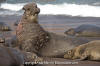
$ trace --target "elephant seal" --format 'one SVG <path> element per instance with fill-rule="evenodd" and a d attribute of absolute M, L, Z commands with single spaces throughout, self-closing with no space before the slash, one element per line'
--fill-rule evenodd
<path fill-rule="evenodd" d="M 16 31 L 17 43 L 18 41 L 17 46 L 18 47 L 20 47 L 18 48 L 27 52 L 30 52 L 35 53 L 39 56 L 42 57 L 40 56 L 44 57 L 42 56 L 47 57 L 63 57 L 64 53 L 68 50 L 73 48 L 84 43 L 87 43 L 88 41 L 89 40 L 73 37 L 68 37 L 60 35 L 54 34 L 56 33 L 51 33 L 44 30 L 40 24 L 38 22 L 38 15 L 40 11 L 40 10 L 35 3 L 28 3 L 30 4 L 26 4 L 23 8 L 25 11 L 22 17 L 22 18 L 19 23 Z"/>
<path fill-rule="evenodd" d="M 4 23 L 2 22 L 0 22 L 0 31 L 11 31 L 11 28 Z"/>
<path fill-rule="evenodd" d="M 0 66 L 21 66 L 23 64 L 24 60 L 23 56 L 20 52 L 15 49 L 7 47 L 2 47 L 4 46 L 1 47 L 0 45 Z"/>
<path fill-rule="evenodd" d="M 0 22 L 0 31 L 11 31 L 11 28 L 4 23 L 2 22 Z"/>
<path fill-rule="evenodd" d="M 100 61 L 100 40 L 94 40 L 96 41 L 92 41 L 85 44 L 79 46 L 67 51 L 67 52 L 64 56 L 64 58 L 69 59 L 74 59 L 87 60 L 91 60 Z"/>
<path fill-rule="evenodd" d="M 38 58 L 36 54 L 29 52 L 27 52 L 21 51 L 15 48 L 8 47 L 0 46 L 0 66 L 21 66 L 27 62 L 39 62 L 43 60 L 43 59 L 39 57 Z"/>
<path fill-rule="evenodd" d="M 1 37 L 0 38 L 0 43 L 5 43 L 5 39 Z"/>
<path fill-rule="evenodd" d="M 0 46 L 5 46 L 5 39 L 0 37 Z"/>
<path fill-rule="evenodd" d="M 100 37 L 100 27 L 93 25 L 89 25 L 83 24 L 85 25 L 80 25 L 79 27 L 75 28 L 71 28 L 66 31 L 65 34 L 72 36 L 76 36 L 81 37 L 79 36 L 84 37 Z"/>

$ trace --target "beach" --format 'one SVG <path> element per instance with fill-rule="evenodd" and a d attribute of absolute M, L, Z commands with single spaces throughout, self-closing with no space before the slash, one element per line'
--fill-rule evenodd
<path fill-rule="evenodd" d="M 45 30 L 59 34 L 64 35 L 64 32 L 68 30 L 70 28 L 75 28 L 79 26 L 84 24 L 88 24 L 93 25 L 100 26 L 100 18 L 98 17 L 81 17 L 75 16 L 77 17 L 62 15 L 39 15 L 39 24 L 41 24 L 41 25 Z M 17 26 L 14 26 L 14 23 L 18 23 L 20 21 L 21 17 L 22 16 L 9 15 L 7 16 L 0 16 L 0 22 L 5 22 L 7 24 L 15 31 Z"/>
<path fill-rule="evenodd" d="M 83 0 L 85 1 L 77 0 L 79 1 L 65 0 L 58 0 L 58 1 L 56 0 L 48 2 L 44 0 L 44 1 L 39 2 L 34 0 L 37 4 L 40 9 L 40 13 L 38 17 L 39 17 L 38 21 L 39 23 L 46 31 L 55 33 L 59 35 L 62 35 L 67 36 L 63 33 L 66 31 L 71 28 L 75 28 L 81 25 L 87 24 L 90 25 L 95 25 L 99 27 L 100 27 L 100 1 L 98 0 L 92 0 L 94 1 L 90 0 L 87 1 Z M 8 33 L 4 32 L 3 37 L 6 38 L 7 42 L 10 43 L 12 38 L 12 37 L 16 36 L 16 29 L 18 25 L 18 23 L 19 23 L 24 12 L 22 9 L 24 5 L 30 2 L 34 2 L 32 0 L 26 1 L 28 0 L 14 0 L 16 1 L 8 0 L 4 1 L 6 2 L 0 3 L 0 22 L 3 22 L 4 23 L 11 28 L 11 31 L 7 32 Z M 58 62 L 58 63 L 58 64 L 41 64 L 36 66 L 100 66 L 100 62 L 96 61 L 91 61 L 85 60 L 87 61 L 76 60 L 78 59 L 74 60 L 70 60 L 62 58 L 43 58 L 48 62 L 56 62 L 54 63 Z M 61 62 L 63 63 L 59 64 L 60 62 Z M 76 62 L 76 64 L 72 64 L 74 63 Z M 68 64 L 63 64 L 66 63 Z"/>
<path fill-rule="evenodd" d="M 100 18 L 98 17 L 76 17 L 61 15 L 39 15 L 39 22 L 42 27 L 47 31 L 55 33 L 60 35 L 64 35 L 67 36 L 63 33 L 70 28 L 74 28 L 79 26 L 83 24 L 89 24 L 93 25 L 100 26 Z M 60 62 L 64 63 L 65 62 L 69 64 L 56 64 L 58 66 L 95 66 L 93 65 L 98 66 L 100 65 L 100 62 L 96 61 L 86 61 L 72 60 L 65 59 L 59 58 L 53 58 L 51 59 L 47 58 L 46 61 L 49 62 L 54 62 L 52 61 L 56 62 Z M 16 35 L 16 27 L 18 27 L 13 24 L 17 23 L 18 23 L 18 22 L 21 18 L 21 16 L 17 16 L 14 15 L 10 16 L 0 16 L 0 21 L 3 22 L 4 22 L 11 27 L 12 30 L 10 35 L 8 36 L 11 37 L 13 36 Z M 41 65 L 41 64 L 37 66 L 52 66 L 50 65 L 55 66 L 55 64 L 44 64 Z M 77 62 L 77 64 L 72 64 L 70 63 L 74 63 Z"/>

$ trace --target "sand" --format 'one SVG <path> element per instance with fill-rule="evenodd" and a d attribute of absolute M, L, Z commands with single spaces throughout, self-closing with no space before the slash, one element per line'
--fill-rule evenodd
<path fill-rule="evenodd" d="M 90 24 L 100 26 L 100 18 L 94 17 L 74 17 L 70 16 L 58 15 L 40 15 L 39 18 L 39 22 L 44 28 L 46 30 L 50 32 L 52 32 L 62 35 L 64 35 L 64 32 L 70 28 L 74 28 L 80 26 L 78 25 L 86 24 Z M 55 64 L 57 65 L 53 64 L 52 66 L 100 66 L 100 62 L 92 61 L 79 61 L 75 60 L 74 61 L 72 60 L 62 59 L 60 58 L 61 59 L 57 58 L 52 59 L 48 58 L 46 60 L 50 61 L 54 61 L 67 62 L 77 62 L 77 64 Z M 8 35 L 4 37 L 10 38 L 15 35 L 16 32 L 15 31 L 17 26 L 14 25 L 14 23 L 19 21 L 21 17 L 22 16 L 16 16 L 12 15 L 14 16 L 0 16 L 0 22 L 4 22 L 11 27 L 12 31 L 8 34 L 5 35 Z M 47 64 L 45 65 L 37 65 L 40 66 L 51 66 L 51 64 Z"/>
<path fill-rule="evenodd" d="M 63 32 L 70 28 L 74 28 L 80 26 L 78 25 L 86 24 L 90 24 L 100 26 L 100 18 L 98 17 L 76 17 L 61 15 L 39 15 L 39 22 L 44 28 L 45 29 L 48 31 L 53 32 L 60 34 L 61 34 L 65 33 Z M 18 21 L 20 20 L 21 16 L 17 16 L 11 15 L 13 16 L 0 16 L 0 22 L 4 22 L 8 24 L 10 27 L 11 25 L 11 29 L 12 27 L 14 31 L 15 30 L 15 26 L 13 24 Z"/>

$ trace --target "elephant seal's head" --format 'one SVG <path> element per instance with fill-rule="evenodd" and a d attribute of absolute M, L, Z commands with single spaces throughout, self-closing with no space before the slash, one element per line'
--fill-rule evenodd
<path fill-rule="evenodd" d="M 75 35 L 75 31 L 74 28 L 71 28 L 64 32 L 66 35 L 74 36 Z"/>
<path fill-rule="evenodd" d="M 26 4 L 23 8 L 23 10 L 25 10 L 23 17 L 24 15 L 24 17 L 27 21 L 28 22 L 37 22 L 38 18 L 37 20 L 37 17 L 40 12 L 40 9 L 38 8 L 36 3 L 28 3 L 30 4 Z"/>
<path fill-rule="evenodd" d="M 70 49 L 72 50 L 68 50 L 64 56 L 64 58 L 69 59 L 73 59 L 75 51 L 74 49 Z"/>

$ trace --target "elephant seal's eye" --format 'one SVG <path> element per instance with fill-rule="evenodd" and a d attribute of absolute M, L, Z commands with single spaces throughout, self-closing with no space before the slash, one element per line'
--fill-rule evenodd
<path fill-rule="evenodd" d="M 68 51 L 69 56 L 71 53 L 71 51 Z"/>

